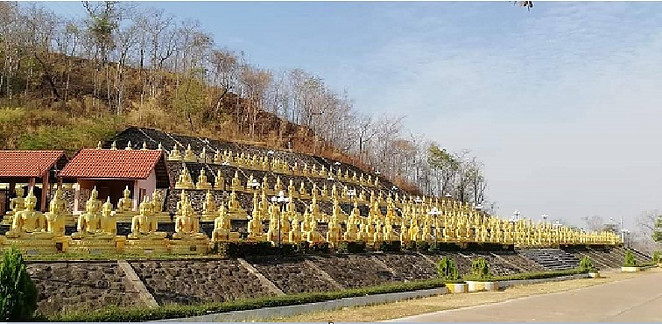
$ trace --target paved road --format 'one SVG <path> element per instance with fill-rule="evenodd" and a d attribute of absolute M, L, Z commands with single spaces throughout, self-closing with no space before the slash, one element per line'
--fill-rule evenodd
<path fill-rule="evenodd" d="M 643 274 L 635 278 L 563 292 L 526 297 L 497 303 L 437 312 L 403 318 L 394 321 L 419 322 L 479 322 L 488 321 L 511 322 L 565 322 L 570 321 L 581 322 L 632 322 L 653 321 L 662 322 L 662 272 Z"/>

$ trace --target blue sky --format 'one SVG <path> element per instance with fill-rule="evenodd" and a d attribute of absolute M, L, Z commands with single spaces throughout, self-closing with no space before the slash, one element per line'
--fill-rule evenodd
<path fill-rule="evenodd" d="M 141 2 L 138 7 L 157 7 L 181 18 L 198 19 L 205 29 L 214 34 L 217 45 L 245 52 L 252 64 L 276 70 L 298 67 L 321 76 L 336 91 L 347 90 L 357 109 L 365 112 L 405 114 L 407 127 L 434 140 L 452 150 L 469 149 L 484 161 L 489 182 L 489 198 L 498 202 L 500 216 L 508 216 L 516 209 L 537 220 L 544 213 L 579 225 L 581 216 L 623 217 L 630 226 L 641 212 L 662 207 L 662 156 L 658 144 L 662 134 L 660 105 L 662 80 L 662 3 L 621 3 L 537 2 L 531 11 L 513 6 L 511 2 L 469 3 L 370 3 L 194 2 Z M 79 2 L 46 4 L 61 15 L 84 16 Z"/>

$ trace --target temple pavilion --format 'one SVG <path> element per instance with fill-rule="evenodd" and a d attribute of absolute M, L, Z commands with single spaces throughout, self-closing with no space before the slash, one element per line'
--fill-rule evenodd
<path fill-rule="evenodd" d="M 123 197 L 123 193 L 128 186 L 133 202 L 133 210 L 137 210 L 139 204 L 145 196 L 151 196 L 156 189 L 166 189 L 170 187 L 170 181 L 164 156 L 162 150 L 127 150 L 105 149 L 81 149 L 69 162 L 58 175 L 64 182 L 74 182 L 75 195 L 73 210 L 74 214 L 78 214 L 86 209 L 83 203 L 95 186 L 98 192 L 98 199 L 104 202 L 108 196 L 112 202 L 116 202 Z"/>
<path fill-rule="evenodd" d="M 57 184 L 57 172 L 63 168 L 67 162 L 67 158 L 63 151 L 53 150 L 36 150 L 32 151 L 22 150 L 0 150 L 0 187 L 4 188 L 0 192 L 0 215 L 4 215 L 8 209 L 9 199 L 15 197 L 16 188 L 19 187 L 26 193 L 31 186 L 37 199 L 37 209 L 45 212 L 47 204 L 47 198 L 52 185 Z"/>

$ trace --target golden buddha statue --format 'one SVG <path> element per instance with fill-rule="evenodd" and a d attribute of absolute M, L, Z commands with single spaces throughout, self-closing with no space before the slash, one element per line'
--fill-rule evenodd
<path fill-rule="evenodd" d="M 419 241 L 420 238 L 419 233 L 420 230 L 417 222 L 417 218 L 413 217 L 411 220 L 409 228 L 409 240 L 414 242 Z"/>
<path fill-rule="evenodd" d="M 234 176 L 231 181 L 231 190 L 234 191 L 241 191 L 242 189 L 238 173 L 238 170 L 236 170 Z"/>
<path fill-rule="evenodd" d="M 117 209 L 116 213 L 121 214 L 125 212 L 132 212 L 133 210 L 133 200 L 131 197 L 131 192 L 129 189 L 128 184 L 123 192 L 123 197 L 119 199 L 118 203 L 117 204 Z"/>
<path fill-rule="evenodd" d="M 211 191 L 209 190 L 208 190 L 205 196 L 205 200 L 203 204 L 203 221 L 209 221 L 214 220 L 217 218 L 217 214 L 218 212 L 214 197 Z"/>
<path fill-rule="evenodd" d="M 227 203 L 228 209 L 228 215 L 229 213 L 231 219 L 240 220 L 246 220 L 248 215 L 247 215 L 246 211 L 242 208 L 237 198 L 236 194 L 234 190 L 232 190 L 230 195 L 229 200 Z"/>
<path fill-rule="evenodd" d="M 180 215 L 176 217 L 175 224 L 175 232 L 172 236 L 172 240 L 206 240 L 207 236 L 203 233 L 200 233 L 199 221 L 198 217 L 195 212 L 191 205 L 190 201 L 187 200 L 184 204 L 183 208 Z"/>
<path fill-rule="evenodd" d="M 389 218 L 385 218 L 383 229 L 383 240 L 386 241 L 394 241 L 398 240 L 398 236 L 394 233 L 392 224 L 390 219 Z"/>
<path fill-rule="evenodd" d="M 281 176 L 277 176 L 276 182 L 274 186 L 274 193 L 280 193 L 283 189 L 282 183 L 280 177 Z"/>
<path fill-rule="evenodd" d="M 200 172 L 196 186 L 196 189 L 201 190 L 210 190 L 212 189 L 212 185 L 208 180 L 205 172 L 204 168 L 200 170 Z"/>
<path fill-rule="evenodd" d="M 4 235 L 8 238 L 49 238 L 53 236 L 53 234 L 47 232 L 47 225 L 45 216 L 40 212 L 35 210 L 37 199 L 33 193 L 33 187 L 30 187 L 28 194 L 24 200 L 24 209 L 15 213 L 13 218 L 10 230 Z"/>
<path fill-rule="evenodd" d="M 299 193 L 297 192 L 295 187 L 294 184 L 294 180 L 292 179 L 290 179 L 287 191 L 288 195 L 288 196 L 292 197 L 297 198 L 299 197 Z"/>
<path fill-rule="evenodd" d="M 280 214 L 280 207 L 275 203 L 271 203 L 269 210 L 269 228 L 267 234 L 267 240 L 275 244 L 279 243 L 279 241 L 282 241 L 282 231 L 280 232 L 279 231 L 281 224 L 278 223 L 282 221 Z M 279 238 L 279 233 L 281 236 Z"/>
<path fill-rule="evenodd" d="M 47 231 L 53 233 L 53 235 L 57 237 L 61 237 L 65 235 L 65 226 L 67 217 L 66 210 L 66 203 L 62 197 L 62 191 L 58 188 L 55 193 L 53 198 L 49 204 L 49 212 L 47 212 L 45 216 L 47 224 Z"/>
<path fill-rule="evenodd" d="M 288 238 L 289 242 L 294 243 L 298 243 L 302 241 L 302 233 L 300 227 L 300 223 L 298 217 L 295 216 L 292 220 L 291 230 L 290 231 L 288 235 L 289 236 Z"/>
<path fill-rule="evenodd" d="M 72 234 L 72 238 L 77 239 L 89 236 L 95 236 L 98 234 L 104 236 L 101 219 L 102 219 L 102 206 L 100 202 L 97 198 L 98 192 L 97 194 L 96 188 L 94 188 L 90 197 L 86 204 L 86 211 L 78 217 L 77 228 L 77 232 Z"/>
<path fill-rule="evenodd" d="M 309 229 L 310 229 L 306 234 L 306 240 L 311 243 L 320 243 L 324 242 L 324 239 L 322 235 L 317 229 L 318 221 L 311 217 L 311 219 L 309 225 Z"/>
<path fill-rule="evenodd" d="M 346 241 L 357 241 L 358 239 L 357 219 L 353 218 L 356 217 L 352 215 L 355 213 L 353 211 L 347 222 L 347 225 L 346 230 L 342 238 Z"/>
<path fill-rule="evenodd" d="M 139 240 L 146 239 L 161 240 L 165 239 L 167 233 L 163 232 L 158 232 L 158 222 L 153 214 L 153 206 L 148 197 L 145 196 L 139 207 L 139 214 L 132 218 L 131 233 L 126 237 L 130 240 Z"/>
<path fill-rule="evenodd" d="M 264 190 L 265 191 L 267 195 L 272 194 L 277 194 L 277 192 L 275 193 L 270 189 L 268 179 L 266 173 L 264 177 L 263 176 L 261 187 L 262 185 L 262 190 Z"/>
<path fill-rule="evenodd" d="M 212 159 L 212 164 L 222 164 L 224 159 L 223 158 L 222 154 L 221 154 L 220 150 L 216 150 L 214 154 L 213 161 Z"/>
<path fill-rule="evenodd" d="M 182 161 L 182 157 L 177 145 L 176 143 L 173 148 L 170 152 L 168 156 L 168 160 L 171 161 Z"/>
<path fill-rule="evenodd" d="M 10 212 L 7 212 L 7 215 L 13 215 L 17 213 L 19 211 L 21 211 L 25 209 L 25 200 L 23 196 L 24 195 L 24 191 L 22 187 L 18 186 L 15 189 L 15 191 L 16 197 L 11 199 L 9 205 Z"/>
<path fill-rule="evenodd" d="M 195 184 L 194 184 L 191 176 L 186 166 L 187 165 L 184 165 L 182 171 L 179 176 L 178 180 L 175 185 L 175 189 L 195 189 Z"/>
<path fill-rule="evenodd" d="M 295 161 L 292 167 L 292 174 L 296 176 L 300 176 L 301 174 L 297 161 L 296 163 Z"/>
<path fill-rule="evenodd" d="M 320 191 L 320 196 L 322 200 L 327 200 L 329 199 L 327 191 L 327 187 L 325 183 Z"/>
<path fill-rule="evenodd" d="M 188 144 L 187 148 L 184 155 L 184 161 L 187 162 L 198 162 L 194 152 L 193 151 L 190 144 Z"/>
<path fill-rule="evenodd" d="M 238 241 L 241 235 L 237 232 L 231 232 L 231 223 L 226 207 L 222 205 L 219 211 L 219 215 L 214 221 L 214 230 L 212 234 L 212 241 Z"/>
<path fill-rule="evenodd" d="M 162 191 L 158 190 L 154 190 L 152 194 L 152 198 L 153 212 L 158 215 L 159 214 L 163 212 L 163 209 L 164 199 Z"/>
<path fill-rule="evenodd" d="M 300 184 L 299 191 L 299 198 L 302 199 L 306 199 L 310 198 L 310 196 L 307 191 L 305 185 L 304 181 L 303 180 Z"/>
<path fill-rule="evenodd" d="M 334 212 L 328 224 L 328 229 L 326 237 L 326 241 L 334 246 L 342 239 L 342 230 L 339 221 L 340 221 L 337 216 L 337 212 L 334 211 Z"/>
<path fill-rule="evenodd" d="M 203 148 L 200 154 L 199 155 L 199 162 L 202 163 L 208 163 L 207 160 L 207 156 L 206 147 L 203 147 Z"/>
<path fill-rule="evenodd" d="M 257 192 L 254 192 L 253 203 L 253 208 L 250 219 L 248 223 L 248 232 L 249 234 L 247 239 L 251 241 L 264 241 L 265 239 L 263 231 L 262 215 L 262 210 L 259 204 L 257 197 Z"/>
<path fill-rule="evenodd" d="M 301 173 L 302 175 L 307 177 L 310 176 L 311 176 L 307 163 L 304 163 L 304 166 Z"/>
<path fill-rule="evenodd" d="M 310 230 L 310 224 L 312 220 L 312 217 L 309 212 L 307 208 L 304 212 L 303 219 L 303 220 L 300 225 L 301 225 L 301 231 L 303 236 L 306 236 L 307 234 Z"/>

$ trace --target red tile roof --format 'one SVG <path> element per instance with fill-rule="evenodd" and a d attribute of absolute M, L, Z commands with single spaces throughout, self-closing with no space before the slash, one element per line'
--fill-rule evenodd
<path fill-rule="evenodd" d="M 82 149 L 63 169 L 59 174 L 60 177 L 69 178 L 104 178 L 127 179 L 146 179 L 162 157 L 162 151 L 158 150 L 119 150 L 97 149 Z"/>
<path fill-rule="evenodd" d="M 0 177 L 18 177 L 22 178 L 26 177 L 31 178 L 41 178 L 60 158 L 64 158 L 64 151 L 52 151 L 38 150 L 34 151 L 22 150 L 0 150 Z"/>

